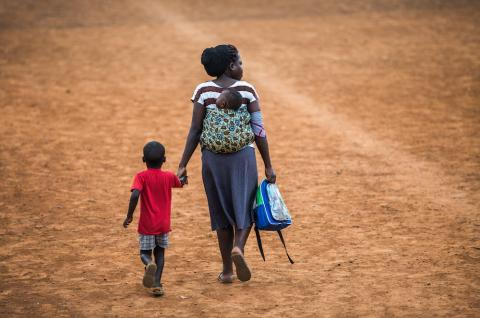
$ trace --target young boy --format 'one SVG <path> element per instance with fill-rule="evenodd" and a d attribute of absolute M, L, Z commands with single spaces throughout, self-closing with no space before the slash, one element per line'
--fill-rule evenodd
<path fill-rule="evenodd" d="M 162 165 L 166 160 L 164 146 L 155 141 L 151 141 L 144 146 L 143 151 L 143 160 L 146 164 L 147 170 L 137 173 L 132 184 L 130 201 L 127 215 L 123 223 L 123 225 L 126 229 L 133 219 L 133 214 L 138 202 L 139 197 L 141 196 L 141 207 L 138 228 L 140 248 L 140 256 L 141 260 L 145 266 L 145 271 L 143 279 L 143 285 L 147 288 L 153 288 L 152 292 L 156 296 L 162 296 L 164 292 L 161 280 L 164 264 L 164 252 L 168 245 L 168 234 L 171 230 L 170 223 L 172 188 L 179 188 L 188 182 L 186 179 L 180 180 L 176 175 L 171 172 L 161 170 Z M 155 259 L 154 263 L 152 259 L 152 251 Z"/>
<path fill-rule="evenodd" d="M 237 91 L 229 89 L 224 89 L 221 93 L 217 98 L 216 102 L 216 106 L 221 109 L 227 109 L 238 110 L 239 108 L 242 104 L 242 95 Z"/>

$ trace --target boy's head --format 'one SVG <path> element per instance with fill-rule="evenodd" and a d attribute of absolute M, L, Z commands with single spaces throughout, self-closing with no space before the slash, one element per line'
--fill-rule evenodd
<path fill-rule="evenodd" d="M 165 155 L 165 149 L 163 145 L 156 141 L 151 141 L 146 144 L 143 149 L 143 162 L 145 162 L 148 168 L 160 168 L 161 166 L 165 161 L 166 160 Z"/>
<path fill-rule="evenodd" d="M 226 89 L 222 91 L 222 92 L 218 97 L 216 101 L 216 103 L 217 107 L 223 109 L 223 108 L 237 110 L 242 104 L 242 95 L 237 91 L 230 89 Z"/>

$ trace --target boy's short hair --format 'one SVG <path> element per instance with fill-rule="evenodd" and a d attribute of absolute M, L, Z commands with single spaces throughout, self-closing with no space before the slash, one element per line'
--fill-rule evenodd
<path fill-rule="evenodd" d="M 238 109 L 242 104 L 243 97 L 242 97 L 241 93 L 235 90 L 230 89 L 226 90 L 228 91 L 227 98 L 228 108 L 234 109 Z"/>
<path fill-rule="evenodd" d="M 164 161 L 165 155 L 165 149 L 163 145 L 156 141 L 151 141 L 144 145 L 143 152 L 144 161 L 149 165 L 153 166 L 157 166 L 161 165 Z"/>

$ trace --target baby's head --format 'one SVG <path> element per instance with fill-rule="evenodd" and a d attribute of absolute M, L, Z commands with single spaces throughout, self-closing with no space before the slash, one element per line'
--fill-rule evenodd
<path fill-rule="evenodd" d="M 165 155 L 165 149 L 163 145 L 156 141 L 151 141 L 146 144 L 143 149 L 143 162 L 145 162 L 148 168 L 160 168 L 165 161 L 166 160 Z"/>
<path fill-rule="evenodd" d="M 237 91 L 230 89 L 224 89 L 218 97 L 216 101 L 216 106 L 221 109 L 229 109 L 238 110 L 238 109 L 242 104 L 242 95 Z"/>

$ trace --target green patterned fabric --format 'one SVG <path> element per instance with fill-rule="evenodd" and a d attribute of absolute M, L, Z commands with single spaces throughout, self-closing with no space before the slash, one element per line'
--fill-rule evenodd
<path fill-rule="evenodd" d="M 245 105 L 243 105 L 237 110 L 229 109 L 207 108 L 203 124 L 203 128 L 200 140 L 201 146 L 206 148 L 211 151 L 217 153 L 233 153 L 238 151 L 251 144 L 254 140 L 254 136 L 250 124 L 250 115 Z"/>

